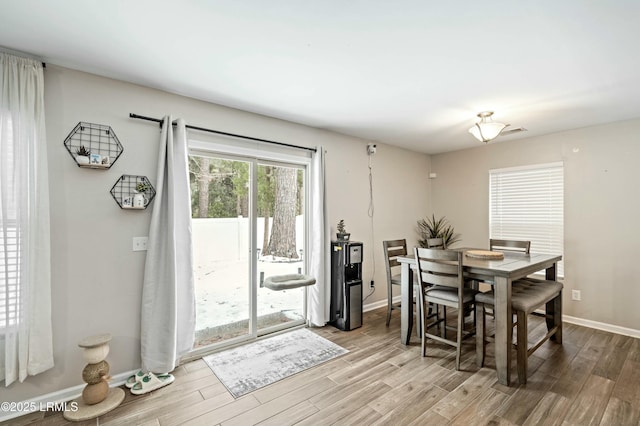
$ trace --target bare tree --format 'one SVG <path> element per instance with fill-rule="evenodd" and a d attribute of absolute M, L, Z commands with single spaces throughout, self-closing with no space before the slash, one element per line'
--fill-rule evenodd
<path fill-rule="evenodd" d="M 208 218 L 209 196 L 209 184 L 211 180 L 210 167 L 210 161 L 208 157 L 200 157 L 200 173 L 197 180 L 198 186 L 198 217 L 203 218 Z"/>
<path fill-rule="evenodd" d="M 271 205 L 273 202 L 273 191 L 271 183 L 273 167 L 269 166 L 264 166 L 263 173 L 258 175 L 264 178 L 258 182 L 260 195 L 259 199 L 259 203 L 261 206 L 262 214 L 264 218 L 264 227 L 262 249 L 262 253 L 267 254 L 268 250 L 269 238 L 270 231 L 269 227 L 269 223 L 271 211 Z"/>
<path fill-rule="evenodd" d="M 277 167 L 273 169 L 273 173 L 275 180 L 275 197 L 273 219 L 273 225 L 267 253 L 275 256 L 296 259 L 299 257 L 296 249 L 296 238 L 295 225 L 297 205 L 297 170 L 293 168 Z"/>
<path fill-rule="evenodd" d="M 191 180 L 191 186 L 195 185 L 195 191 L 192 192 L 192 197 L 197 198 L 197 205 L 192 205 L 194 217 L 204 218 L 208 217 L 209 197 L 209 185 L 213 177 L 210 172 L 210 159 L 206 157 L 189 156 Z"/>

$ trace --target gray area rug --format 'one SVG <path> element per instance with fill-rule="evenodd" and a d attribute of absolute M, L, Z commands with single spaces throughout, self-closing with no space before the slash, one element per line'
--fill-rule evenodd
<path fill-rule="evenodd" d="M 325 339 L 306 329 L 299 329 L 228 350 L 207 356 L 203 358 L 215 374 L 235 398 L 332 359 L 349 351 Z"/>

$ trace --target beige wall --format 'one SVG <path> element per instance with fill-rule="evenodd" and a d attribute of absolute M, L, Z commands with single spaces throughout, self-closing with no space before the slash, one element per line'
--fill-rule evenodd
<path fill-rule="evenodd" d="M 472 149 L 432 156 L 432 169 L 439 175 L 432 183 L 432 201 L 437 214 L 447 216 L 463 238 L 462 245 L 486 247 L 488 243 L 488 173 L 490 169 L 550 162 L 563 161 L 565 166 L 565 271 L 564 314 L 578 318 L 640 331 L 640 312 L 636 302 L 640 297 L 640 279 L 636 270 L 640 248 L 640 233 L 638 185 L 640 181 L 637 176 L 640 147 L 637 136 L 640 131 L 640 119 L 515 141 L 505 139 Z M 582 301 L 571 301 L 571 289 L 581 290 Z"/>
<path fill-rule="evenodd" d="M 323 145 L 327 150 L 327 180 L 328 212 L 333 234 L 337 220 L 344 219 L 353 239 L 365 242 L 364 276 L 370 281 L 374 270 L 370 255 L 374 248 L 377 263 L 375 270 L 376 292 L 367 302 L 385 299 L 384 267 L 381 263 L 381 238 L 402 236 L 411 239 L 415 220 L 429 210 L 428 192 L 411 190 L 425 186 L 429 156 L 378 144 L 378 152 L 373 160 L 376 233 L 372 234 L 367 212 L 369 196 L 367 141 L 290 123 L 47 64 L 45 72 L 45 93 L 50 183 L 52 239 L 52 301 L 55 368 L 2 391 L 2 401 L 21 401 L 82 384 L 81 372 L 84 365 L 77 342 L 85 336 L 105 332 L 113 333 L 109 362 L 114 375 L 138 368 L 140 364 L 140 304 L 145 252 L 132 252 L 132 237 L 147 235 L 151 211 L 122 211 L 108 193 L 121 174 L 147 175 L 155 186 L 159 129 L 157 124 L 128 118 L 130 112 L 159 118 L 169 113 L 184 118 L 189 124 L 306 146 Z M 79 169 L 63 146 L 64 139 L 79 121 L 111 125 L 124 147 L 123 154 L 110 170 Z"/>

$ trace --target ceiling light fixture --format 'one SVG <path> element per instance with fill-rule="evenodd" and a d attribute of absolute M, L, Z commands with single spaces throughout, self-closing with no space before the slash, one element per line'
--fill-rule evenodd
<path fill-rule="evenodd" d="M 493 111 L 484 111 L 477 114 L 480 119 L 469 131 L 474 137 L 480 141 L 485 143 L 496 138 L 510 124 L 505 124 L 493 121 L 491 117 L 493 115 Z"/>

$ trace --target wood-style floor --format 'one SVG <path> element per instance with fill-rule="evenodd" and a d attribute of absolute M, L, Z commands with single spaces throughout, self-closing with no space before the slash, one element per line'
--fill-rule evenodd
<path fill-rule="evenodd" d="M 513 370 L 511 388 L 497 384 L 491 348 L 485 369 L 476 368 L 473 338 L 463 348 L 462 371 L 455 371 L 453 348 L 437 344 L 431 345 L 425 358 L 421 357 L 419 340 L 415 337 L 409 347 L 400 344 L 398 311 L 394 312 L 390 328 L 385 326 L 385 309 L 364 313 L 364 327 L 345 333 L 329 326 L 314 331 L 350 350 L 346 355 L 251 393 L 235 400 L 201 359 L 185 364 L 174 371 L 176 379 L 173 384 L 146 395 L 134 397 L 127 392 L 126 400 L 115 410 L 95 420 L 73 424 L 91 425 L 272 425 L 494 425 L 640 425 L 640 340 L 565 323 L 563 346 L 547 341 L 530 359 L 528 384 L 517 385 L 517 376 Z M 53 425 L 68 425 L 60 413 L 48 413 L 45 417 L 30 424 Z M 541 319 L 532 320 L 533 333 L 544 331 Z"/>

